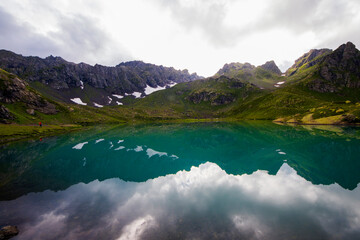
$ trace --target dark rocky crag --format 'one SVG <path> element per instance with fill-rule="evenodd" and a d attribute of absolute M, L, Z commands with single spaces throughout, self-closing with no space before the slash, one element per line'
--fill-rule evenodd
<path fill-rule="evenodd" d="M 360 52 L 353 43 L 349 42 L 342 45 L 330 54 L 321 59 L 319 70 L 319 77 L 309 83 L 308 87 L 312 90 L 320 92 L 340 92 L 346 88 L 355 89 L 360 89 Z"/>
<path fill-rule="evenodd" d="M 258 67 L 260 67 L 264 69 L 274 73 L 278 75 L 281 75 L 282 73 L 280 69 L 278 67 L 273 60 L 271 61 L 269 61 L 264 64 Z"/>
<path fill-rule="evenodd" d="M 104 89 L 110 94 L 118 94 L 122 95 L 126 93 L 140 92 L 144 92 L 144 88 L 148 85 L 152 87 L 160 86 L 164 86 L 172 82 L 186 82 L 202 78 L 195 73 L 189 74 L 188 70 L 176 70 L 171 67 L 166 67 L 149 64 L 139 61 L 134 61 L 122 63 L 114 67 L 109 67 L 98 65 L 93 66 L 83 63 L 77 64 L 66 61 L 60 57 L 56 57 L 50 56 L 44 59 L 37 57 L 25 57 L 6 50 L 0 50 L 0 68 L 12 73 L 29 82 L 40 82 L 54 89 L 63 90 L 82 87 L 87 85 L 95 88 Z"/>
<path fill-rule="evenodd" d="M 35 115 L 35 110 L 45 114 L 54 114 L 58 112 L 55 105 L 51 103 L 45 99 L 39 94 L 30 88 L 29 88 L 27 83 L 14 75 L 0 69 L 0 103 L 5 104 L 17 103 L 20 102 L 26 106 L 26 112 L 31 115 Z M 3 120 L 10 119 L 8 120 L 15 119 L 10 112 L 5 106 L 1 105 L 0 110 L 0 118 Z"/>

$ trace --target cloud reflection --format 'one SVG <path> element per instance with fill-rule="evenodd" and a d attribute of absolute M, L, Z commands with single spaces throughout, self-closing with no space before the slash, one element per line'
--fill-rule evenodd
<path fill-rule="evenodd" d="M 126 182 L 119 179 L 109 179 L 102 182 L 94 181 L 88 184 L 79 183 L 61 192 L 46 191 L 41 193 L 32 193 L 12 201 L 0 202 L 0 223 L 6 219 L 12 224 L 18 224 L 20 231 L 19 239 L 166 239 L 178 238 L 183 239 L 288 239 L 292 238 L 311 239 L 354 239 L 360 235 L 360 191 L 358 187 L 352 191 L 344 189 L 337 184 L 327 185 L 315 185 L 301 177 L 285 162 L 276 175 L 271 175 L 264 171 L 257 171 L 252 174 L 236 175 L 228 174 L 217 165 L 209 162 L 193 168 L 189 171 L 184 171 L 140 183 Z"/>

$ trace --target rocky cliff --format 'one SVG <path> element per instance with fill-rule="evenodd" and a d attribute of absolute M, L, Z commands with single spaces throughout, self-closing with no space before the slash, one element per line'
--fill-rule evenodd
<path fill-rule="evenodd" d="M 58 112 L 54 104 L 51 103 L 41 96 L 40 94 L 28 87 L 28 84 L 14 75 L 0 69 L 0 119 L 4 120 L 9 119 L 11 120 L 15 118 L 6 107 L 1 104 L 6 104 L 19 103 L 24 104 L 26 112 L 31 115 L 34 115 L 36 111 L 46 114 L 54 114 Z"/>
<path fill-rule="evenodd" d="M 318 73 L 319 77 L 309 83 L 309 88 L 316 91 L 321 92 L 340 92 L 346 88 L 352 89 L 356 89 L 360 88 L 360 52 L 353 43 L 349 42 L 342 45 L 333 52 L 329 54 L 322 58 L 320 63 Z"/>
<path fill-rule="evenodd" d="M 104 89 L 110 94 L 116 94 L 123 95 L 127 93 L 139 92 L 142 93 L 147 85 L 151 87 L 164 86 L 171 83 L 187 82 L 201 78 L 195 73 L 191 74 L 186 70 L 176 70 L 171 67 L 166 67 L 149 64 L 139 61 L 135 61 L 122 63 L 114 67 L 109 67 L 98 65 L 93 66 L 83 63 L 77 64 L 66 61 L 60 57 L 56 57 L 50 56 L 44 59 L 37 57 L 25 57 L 6 50 L 0 50 L 0 68 L 12 73 L 29 82 L 40 82 L 49 86 L 53 89 L 62 90 L 74 88 L 83 88 L 87 85 L 95 88 Z"/>
<path fill-rule="evenodd" d="M 325 56 L 333 52 L 329 49 L 313 49 L 306 53 L 296 60 L 294 64 L 286 71 L 286 76 L 291 76 L 295 74 L 300 68 L 305 69 L 313 66 L 321 62 Z"/>

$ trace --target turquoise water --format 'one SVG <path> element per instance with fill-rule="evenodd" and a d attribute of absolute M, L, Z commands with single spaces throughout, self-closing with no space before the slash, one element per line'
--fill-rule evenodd
<path fill-rule="evenodd" d="M 15 239 L 360 239 L 360 190 L 358 186 L 360 179 L 360 129 L 352 127 L 338 127 L 282 126 L 267 122 L 254 122 L 236 124 L 220 123 L 131 125 L 116 127 L 96 127 L 85 131 L 54 137 L 15 143 L 0 147 L 0 226 L 9 224 L 18 226 L 20 233 Z"/>

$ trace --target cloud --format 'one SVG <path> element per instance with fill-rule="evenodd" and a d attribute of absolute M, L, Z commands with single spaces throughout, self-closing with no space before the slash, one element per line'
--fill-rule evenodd
<path fill-rule="evenodd" d="M 1 47 L 25 55 L 34 55 L 44 57 L 51 55 L 60 56 L 69 61 L 78 62 L 85 61 L 90 64 L 101 63 L 107 65 L 115 65 L 122 61 L 132 59 L 131 54 L 118 43 L 111 38 L 110 34 L 99 25 L 99 21 L 93 17 L 84 15 L 80 13 L 70 14 L 64 14 L 51 5 L 46 5 L 39 9 L 45 8 L 46 13 L 51 14 L 54 19 L 51 27 L 47 31 L 39 32 L 38 28 L 42 26 L 38 22 L 32 21 L 23 21 L 13 15 L 0 6 L 0 26 L 4 33 L 0 37 L 0 43 Z M 43 14 L 40 10 L 39 14 Z"/>
<path fill-rule="evenodd" d="M 141 183 L 125 182 L 119 179 L 109 179 L 102 182 L 94 181 L 88 184 L 79 183 L 64 191 L 56 192 L 47 191 L 40 193 L 32 193 L 12 201 L 0 202 L 0 209 L 7 209 L 0 218 L 18 224 L 21 239 L 37 239 L 41 238 L 52 239 L 87 239 L 95 237 L 105 239 L 163 239 L 179 238 L 184 239 L 210 239 L 216 237 L 220 239 L 266 239 L 313 238 L 326 239 L 330 238 L 353 239 L 360 234 L 358 220 L 360 216 L 359 204 L 360 188 L 358 187 L 352 191 L 346 190 L 336 184 L 328 185 L 315 185 L 301 177 L 285 162 L 276 175 L 270 175 L 265 171 L 258 171 L 248 175 L 229 175 L 217 165 L 213 163 L 206 163 L 192 168 L 189 172 L 183 171 Z"/>
<path fill-rule="evenodd" d="M 19 23 L 16 18 L 7 12 L 0 6 L 0 28 L 2 33 L 0 35 L 0 45 L 2 49 L 12 50 L 27 55 L 34 55 L 45 56 L 50 52 L 59 51 L 57 44 L 52 41 L 50 41 L 47 37 L 37 33 L 35 31 L 28 23 Z"/>

